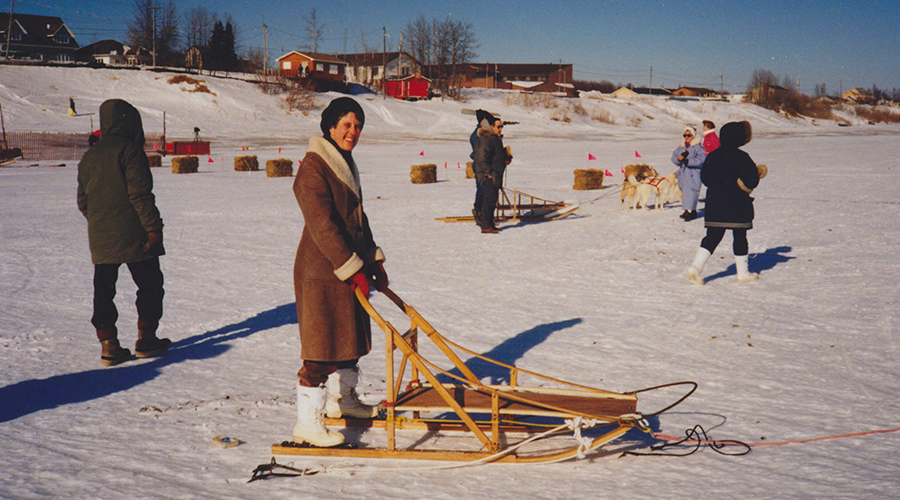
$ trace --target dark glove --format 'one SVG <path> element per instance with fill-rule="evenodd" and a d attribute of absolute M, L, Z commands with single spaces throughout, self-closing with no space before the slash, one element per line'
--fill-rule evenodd
<path fill-rule="evenodd" d="M 143 247 L 143 251 L 153 256 L 160 256 L 165 254 L 163 243 L 163 235 L 161 230 L 157 231 L 148 232 L 147 235 L 148 240 Z"/>
<path fill-rule="evenodd" d="M 351 291 L 355 291 L 356 288 L 359 287 L 363 294 L 368 298 L 370 294 L 370 290 L 368 280 L 363 272 L 359 271 L 351 277 L 350 282 Z"/>
<path fill-rule="evenodd" d="M 367 275 L 372 277 L 373 286 L 377 290 L 383 292 L 388 287 L 389 281 L 381 261 L 375 261 L 367 265 Z"/>

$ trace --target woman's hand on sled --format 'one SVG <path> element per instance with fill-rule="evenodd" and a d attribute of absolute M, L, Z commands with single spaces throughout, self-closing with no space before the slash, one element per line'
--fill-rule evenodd
<path fill-rule="evenodd" d="M 389 281 L 381 261 L 375 261 L 367 265 L 367 275 L 371 277 L 371 282 L 375 289 L 382 292 L 388 287 Z"/>

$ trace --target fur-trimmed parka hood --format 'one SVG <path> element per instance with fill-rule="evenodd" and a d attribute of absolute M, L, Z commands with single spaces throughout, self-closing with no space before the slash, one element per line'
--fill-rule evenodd
<path fill-rule="evenodd" d="M 722 147 L 738 148 L 749 143 L 752 138 L 752 125 L 747 121 L 729 122 L 722 127 L 719 136 Z"/>

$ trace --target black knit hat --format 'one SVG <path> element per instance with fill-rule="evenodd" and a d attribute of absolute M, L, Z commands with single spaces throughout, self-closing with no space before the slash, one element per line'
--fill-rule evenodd
<path fill-rule="evenodd" d="M 490 124 L 493 124 L 496 120 L 493 115 L 489 112 L 479 108 L 476 112 L 476 118 L 479 125 L 486 119 L 488 120 Z"/>
<path fill-rule="evenodd" d="M 364 113 L 360 105 L 354 99 L 347 97 L 340 97 L 330 102 L 323 112 L 320 127 L 327 138 L 330 133 L 330 129 L 336 125 L 341 118 L 349 112 L 353 112 L 360 123 L 364 125 L 365 119 Z"/>

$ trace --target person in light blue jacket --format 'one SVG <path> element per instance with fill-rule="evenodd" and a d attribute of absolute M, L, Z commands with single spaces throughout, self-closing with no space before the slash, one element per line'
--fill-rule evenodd
<path fill-rule="evenodd" d="M 683 194 L 682 203 L 684 211 L 680 216 L 684 221 L 690 221 L 697 218 L 697 207 L 701 185 L 700 172 L 706 158 L 706 152 L 702 144 L 702 137 L 698 137 L 692 127 L 685 127 L 683 134 L 683 140 L 673 152 L 671 159 L 672 163 L 679 167 L 677 174 L 678 185 Z"/>

